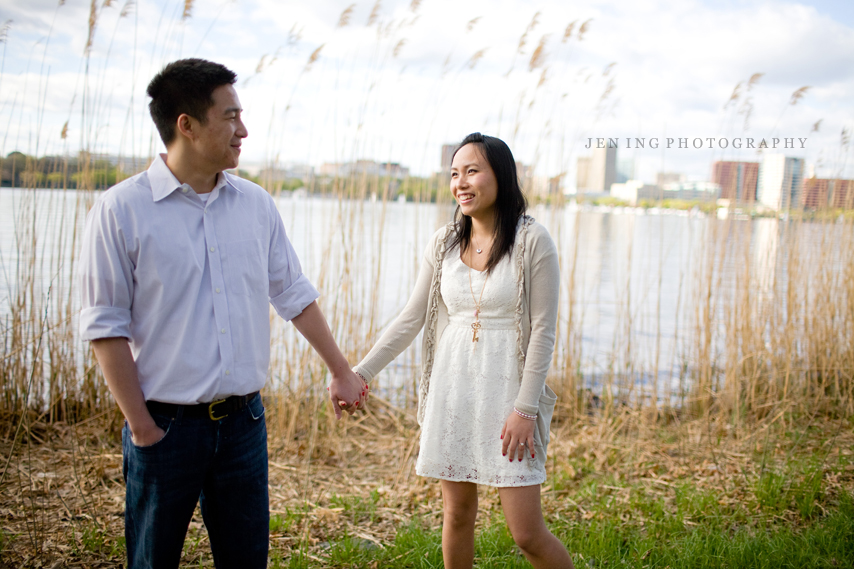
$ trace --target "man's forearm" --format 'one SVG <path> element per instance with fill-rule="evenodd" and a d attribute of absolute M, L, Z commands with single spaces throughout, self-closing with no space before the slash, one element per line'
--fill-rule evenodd
<path fill-rule="evenodd" d="M 319 306 L 315 300 L 304 309 L 302 313 L 292 319 L 292 323 L 311 345 L 324 361 L 333 375 L 340 375 L 350 370 L 349 363 L 343 355 L 335 341 Z"/>
<path fill-rule="evenodd" d="M 352 414 L 361 403 L 363 409 L 366 399 L 367 389 L 351 369 L 348 362 L 341 352 L 334 339 L 327 323 L 317 303 L 313 301 L 301 314 L 291 320 L 299 332 L 305 337 L 327 365 L 332 376 L 329 387 L 330 395 L 335 411 L 336 417 L 340 418 L 342 409 Z"/>
<path fill-rule="evenodd" d="M 127 421 L 133 435 L 135 439 L 157 428 L 146 406 L 144 396 L 139 383 L 136 366 L 127 339 L 119 337 L 94 340 L 92 344 L 95 354 L 106 380 L 109 388 Z"/>

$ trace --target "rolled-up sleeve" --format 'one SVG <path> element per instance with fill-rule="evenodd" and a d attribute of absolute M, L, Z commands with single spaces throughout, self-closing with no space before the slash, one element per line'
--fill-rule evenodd
<path fill-rule="evenodd" d="M 300 314 L 305 308 L 320 296 L 317 290 L 302 272 L 299 260 L 286 234 L 282 220 L 274 203 L 270 198 L 271 231 L 268 266 L 269 274 L 269 292 L 270 302 L 276 311 L 284 320 L 289 321 Z"/>
<path fill-rule="evenodd" d="M 114 337 L 130 338 L 131 312 L 133 293 L 133 267 L 127 251 L 126 240 L 114 211 L 101 198 L 88 214 L 82 242 L 82 250 L 79 272 L 82 306 L 80 317 L 80 328 L 81 338 L 86 341 Z"/>

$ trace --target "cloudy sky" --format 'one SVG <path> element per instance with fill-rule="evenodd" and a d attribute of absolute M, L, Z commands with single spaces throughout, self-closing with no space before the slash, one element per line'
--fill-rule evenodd
<path fill-rule="evenodd" d="M 244 146 L 243 164 L 325 162 L 369 158 L 401 162 L 418 175 L 439 170 L 441 144 L 455 142 L 474 130 L 504 137 L 518 157 L 542 175 L 565 173 L 573 188 L 576 162 L 590 137 L 620 138 L 619 159 L 634 159 L 634 177 L 652 182 L 657 171 L 677 171 L 697 180 L 709 179 L 711 161 L 722 159 L 759 160 L 756 150 L 731 148 L 733 139 L 780 140 L 779 151 L 806 158 L 821 176 L 854 175 L 854 151 L 843 143 L 843 129 L 854 130 L 854 3 L 849 0 L 636 0 L 632 2 L 589 0 L 465 0 L 379 1 L 181 0 L 0 0 L 0 22 L 4 22 L 0 47 L 0 153 L 18 150 L 35 154 L 73 153 L 84 147 L 102 153 L 145 156 L 163 150 L 147 115 L 145 85 L 166 61 L 193 56 L 220 61 L 238 73 L 238 89 L 250 134 Z M 803 148 L 784 149 L 785 138 L 807 138 Z M 635 138 L 646 139 L 647 148 L 635 149 Z M 689 148 L 678 148 L 678 138 L 688 138 Z"/>

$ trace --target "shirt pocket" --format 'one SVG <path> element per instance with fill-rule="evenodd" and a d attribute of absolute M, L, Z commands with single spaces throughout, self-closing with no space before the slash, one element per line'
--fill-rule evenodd
<path fill-rule="evenodd" d="M 223 245 L 223 278 L 225 282 L 227 291 L 232 294 L 251 296 L 252 295 L 262 295 L 267 296 L 268 290 L 268 277 L 263 255 L 261 240 L 253 239 L 227 243 Z"/>

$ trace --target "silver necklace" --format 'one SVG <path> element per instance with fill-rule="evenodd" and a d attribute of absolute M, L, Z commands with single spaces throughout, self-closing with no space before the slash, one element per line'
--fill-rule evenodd
<path fill-rule="evenodd" d="M 475 249 L 478 254 L 481 254 L 482 252 L 482 248 L 479 247 L 472 231 L 472 240 L 474 241 L 475 245 Z"/>

